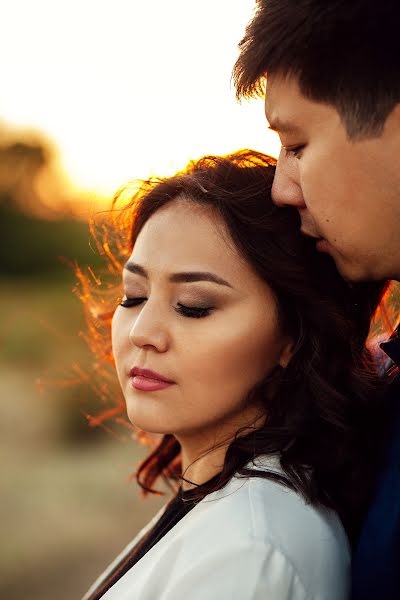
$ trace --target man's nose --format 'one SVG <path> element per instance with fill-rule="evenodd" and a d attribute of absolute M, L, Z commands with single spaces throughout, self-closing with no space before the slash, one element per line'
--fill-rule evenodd
<path fill-rule="evenodd" d="M 285 151 L 282 149 L 279 156 L 272 188 L 272 199 L 275 204 L 279 206 L 289 205 L 298 208 L 305 208 L 304 198 L 300 184 L 300 182 L 297 159 L 290 157 L 286 157 L 284 153 Z"/>
<path fill-rule="evenodd" d="M 168 349 L 169 341 L 169 333 L 168 335 L 166 320 L 161 318 L 161 311 L 157 309 L 151 301 L 147 300 L 143 305 L 139 313 L 132 324 L 129 334 L 129 338 L 132 344 L 140 348 L 152 348 L 159 352 L 164 352 Z"/>

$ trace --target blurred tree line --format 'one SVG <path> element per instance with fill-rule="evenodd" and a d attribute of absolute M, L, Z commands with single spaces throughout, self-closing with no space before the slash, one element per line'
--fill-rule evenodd
<path fill-rule="evenodd" d="M 44 206 L 37 184 L 38 178 L 43 171 L 51 168 L 51 147 L 43 140 L 28 141 L 17 139 L 0 140 L 0 276 L 39 276 L 71 274 L 71 266 L 75 260 L 82 266 L 88 264 L 94 267 L 101 266 L 101 258 L 91 241 L 88 224 L 75 216 L 72 209 L 65 205 L 63 210 L 52 210 Z M 60 198 L 54 198 L 54 206 Z M 59 189 L 62 190 L 62 182 L 59 182 Z"/>
<path fill-rule="evenodd" d="M 102 409 L 95 381 L 87 377 L 95 360 L 81 336 L 86 330 L 83 307 L 72 292 L 77 280 L 75 265 L 92 267 L 96 272 L 102 269 L 104 262 L 91 236 L 87 217 L 78 213 L 54 164 L 54 150 L 44 138 L 14 135 L 13 131 L 4 132 L 0 125 L 0 310 L 8 316 L 0 322 L 0 362 L 3 384 L 0 390 L 3 411 L 7 411 L 10 381 L 15 388 L 11 396 L 30 398 L 27 406 L 40 407 L 36 412 L 34 421 L 40 430 L 39 422 L 47 423 L 46 435 L 42 432 L 40 438 L 56 436 L 59 443 L 105 439 L 105 434 L 99 436 L 100 430 L 89 427 L 83 413 L 97 414 Z M 18 388 L 25 381 L 25 389 Z M 15 371 L 19 377 L 13 379 Z"/>

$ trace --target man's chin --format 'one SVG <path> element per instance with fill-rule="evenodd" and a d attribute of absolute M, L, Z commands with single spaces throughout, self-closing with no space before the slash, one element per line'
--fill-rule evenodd
<path fill-rule="evenodd" d="M 350 283 L 359 283 L 377 281 L 381 281 L 386 278 L 379 277 L 373 274 L 371 270 L 367 268 L 363 265 L 356 263 L 351 263 L 340 259 L 336 259 L 333 257 L 335 261 L 336 267 L 338 271 L 344 280 Z"/>
<path fill-rule="evenodd" d="M 388 280 L 399 280 L 400 278 L 389 274 L 382 269 L 379 269 L 379 265 L 375 264 L 375 268 L 371 261 L 360 261 L 346 257 L 335 248 L 327 240 L 321 239 L 316 242 L 316 250 L 330 255 L 336 266 L 337 270 L 344 280 L 352 283 L 373 282 L 382 282 Z"/>
<path fill-rule="evenodd" d="M 316 248 L 318 252 L 324 253 L 329 255 L 335 263 L 336 269 L 344 280 L 350 282 L 358 282 L 367 281 L 371 279 L 358 264 L 347 260 L 334 249 L 328 241 L 324 239 L 319 239 L 316 244 Z"/>

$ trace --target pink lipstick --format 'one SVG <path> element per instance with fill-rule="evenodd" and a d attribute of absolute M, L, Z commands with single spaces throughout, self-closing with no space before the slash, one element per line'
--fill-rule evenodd
<path fill-rule="evenodd" d="M 175 382 L 153 371 L 146 369 L 142 369 L 138 367 L 135 367 L 130 370 L 129 374 L 132 387 L 139 390 L 146 391 L 155 391 L 164 389 L 174 384 Z"/>

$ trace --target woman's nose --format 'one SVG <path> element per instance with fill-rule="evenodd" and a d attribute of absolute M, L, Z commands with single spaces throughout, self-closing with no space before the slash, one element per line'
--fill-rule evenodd
<path fill-rule="evenodd" d="M 148 299 L 143 305 L 139 313 L 135 319 L 130 329 L 129 337 L 132 344 L 140 348 L 152 348 L 159 352 L 164 352 L 168 349 L 169 341 L 169 335 L 167 329 L 166 317 L 161 315 L 161 311 L 157 309 Z"/>
<path fill-rule="evenodd" d="M 295 157 L 286 157 L 283 148 L 279 156 L 272 188 L 272 198 L 274 203 L 279 206 L 289 205 L 298 208 L 306 208 L 300 182 L 298 163 Z"/>

